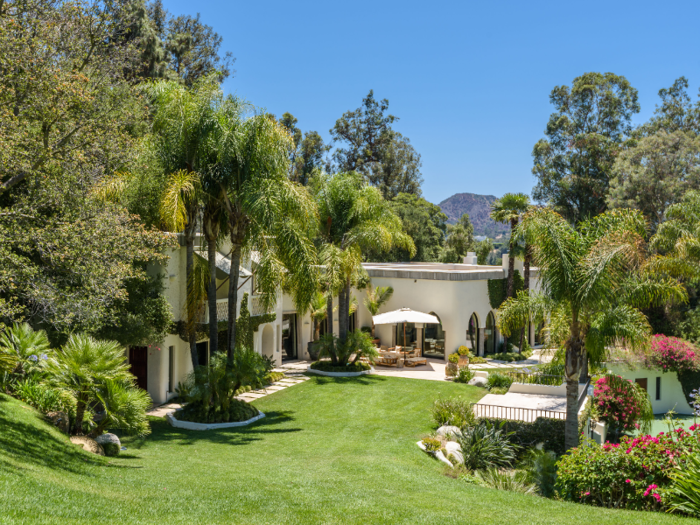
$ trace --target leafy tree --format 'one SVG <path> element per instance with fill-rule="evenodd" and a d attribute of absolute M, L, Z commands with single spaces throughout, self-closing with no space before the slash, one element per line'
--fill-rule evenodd
<path fill-rule="evenodd" d="M 363 182 L 361 175 L 355 172 L 332 175 L 320 175 L 312 184 L 318 208 L 318 237 L 321 245 L 320 258 L 325 270 L 325 275 L 321 278 L 327 282 L 327 289 L 332 293 L 338 293 L 339 307 L 339 336 L 340 344 L 345 344 L 348 334 L 351 294 L 351 287 L 363 270 L 361 266 L 363 253 L 372 248 L 389 251 L 395 246 L 406 249 L 412 257 L 415 252 L 415 248 L 410 237 L 403 232 L 401 221 L 393 212 L 388 202 L 384 200 L 379 190 Z M 332 318 L 332 297 L 329 293 L 331 298 L 328 303 L 328 316 Z"/>
<path fill-rule="evenodd" d="M 367 291 L 367 294 L 364 301 L 364 304 L 372 317 L 378 315 L 379 311 L 384 304 L 389 301 L 392 296 L 394 291 L 391 286 L 381 287 L 377 287 L 373 289 L 370 285 Z M 375 336 L 375 325 L 373 320 L 372 322 L 371 333 L 373 340 Z"/>
<path fill-rule="evenodd" d="M 700 223 L 700 191 L 688 191 L 683 197 L 681 202 L 669 206 L 665 213 L 667 220 L 661 224 L 649 244 L 662 255 L 655 262 L 655 267 L 657 271 L 683 278 L 690 279 L 700 278 L 700 231 L 697 227 Z"/>
<path fill-rule="evenodd" d="M 636 138 L 655 134 L 661 131 L 672 134 L 678 131 L 697 133 L 700 129 L 700 105 L 693 105 L 687 92 L 688 82 L 685 77 L 679 77 L 671 87 L 661 89 L 658 93 L 662 103 L 656 107 L 653 117 L 632 134 Z"/>
<path fill-rule="evenodd" d="M 665 212 L 669 205 L 678 203 L 687 190 L 700 188 L 700 140 L 692 132 L 675 131 L 671 133 L 661 132 L 641 138 L 635 146 L 621 151 L 614 163 L 613 170 L 614 177 L 610 180 L 610 191 L 607 204 L 612 207 L 626 207 L 640 209 L 651 223 L 653 231 L 665 219 Z"/>
<path fill-rule="evenodd" d="M 515 230 L 518 225 L 521 216 L 527 211 L 530 204 L 528 195 L 520 193 L 507 193 L 500 199 L 498 199 L 491 204 L 491 217 L 494 221 L 509 224 L 511 229 L 509 245 L 509 267 L 507 281 L 507 297 L 514 297 L 513 280 L 517 241 Z"/>
<path fill-rule="evenodd" d="M 489 256 L 494 248 L 493 243 L 491 239 L 487 238 L 477 244 L 476 250 L 477 258 L 477 264 L 482 265 L 486 265 Z"/>
<path fill-rule="evenodd" d="M 364 175 L 370 183 L 380 189 L 385 198 L 390 199 L 401 193 L 409 193 L 420 196 L 420 185 L 422 181 L 420 170 L 421 165 L 420 156 L 410 144 L 409 140 L 391 128 L 391 124 L 399 118 L 385 113 L 389 106 L 388 100 L 384 99 L 379 102 L 375 100 L 373 90 L 370 90 L 361 107 L 353 111 L 345 112 L 330 131 L 334 141 L 344 143 L 345 147 L 337 148 L 333 154 L 338 172 L 355 171 Z"/>
<path fill-rule="evenodd" d="M 314 170 L 319 170 L 323 168 L 324 160 L 323 155 L 330 150 L 330 146 L 324 144 L 323 139 L 318 132 L 314 131 L 306 132 L 302 137 L 302 131 L 295 125 L 299 122 L 294 116 L 287 112 L 282 117 L 279 122 L 290 134 L 293 140 L 294 146 L 290 156 L 290 179 L 303 185 L 307 185 Z"/>
<path fill-rule="evenodd" d="M 447 231 L 442 253 L 439 260 L 444 263 L 461 263 L 468 252 L 475 250 L 474 230 L 473 226 L 467 213 L 464 213 L 456 224 L 447 226 Z"/>
<path fill-rule="evenodd" d="M 573 224 L 601 213 L 606 210 L 606 199 L 614 161 L 622 143 L 632 132 L 631 117 L 640 110 L 637 92 L 624 77 L 609 73 L 586 73 L 574 79 L 572 86 L 555 86 L 550 95 L 550 100 L 557 110 L 551 115 L 545 131 L 547 138 L 539 140 L 533 149 L 534 166 L 532 172 L 539 180 L 533 191 L 534 199 L 552 206 Z"/>
<path fill-rule="evenodd" d="M 508 299 L 499 310 L 499 327 L 506 336 L 531 320 L 538 322 L 546 317 L 561 318 L 567 329 L 567 335 L 563 345 L 565 349 L 565 373 L 567 384 L 567 413 L 565 439 L 567 450 L 578 445 L 578 388 L 580 375 L 589 358 L 600 363 L 609 345 L 622 345 L 631 350 L 645 348 L 651 335 L 649 323 L 639 308 L 687 298 L 685 290 L 676 280 L 658 274 L 647 264 L 644 242 L 646 223 L 640 212 L 632 210 L 616 210 L 607 212 L 581 224 L 576 230 L 560 215 L 550 209 L 533 209 L 526 214 L 518 228 L 519 233 L 531 241 L 533 262 L 539 269 L 541 292 L 522 293 Z"/>

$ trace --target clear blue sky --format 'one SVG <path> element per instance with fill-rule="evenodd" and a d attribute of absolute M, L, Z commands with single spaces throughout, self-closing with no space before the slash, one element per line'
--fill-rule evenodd
<path fill-rule="evenodd" d="M 422 156 L 423 195 L 435 204 L 457 192 L 500 195 L 511 190 L 529 193 L 536 181 L 531 174 L 533 145 L 542 135 L 552 107 L 547 97 L 555 85 L 570 84 L 574 77 L 588 71 L 611 72 L 626 76 L 639 93 L 642 110 L 634 121 L 641 123 L 653 113 L 659 88 L 670 86 L 679 75 L 689 78 L 691 95 L 696 99 L 700 56 L 700 1 L 606 1 L 412 2 L 354 1 L 338 2 L 197 0 L 164 0 L 171 14 L 197 13 L 223 37 L 223 47 L 236 57 L 235 77 L 226 81 L 224 88 L 279 116 L 287 110 L 297 117 L 302 131 L 317 130 L 328 140 L 330 128 L 344 111 L 357 108 L 371 88 L 377 98 L 389 98 L 391 113 L 401 118 L 394 127 L 406 136 Z"/>

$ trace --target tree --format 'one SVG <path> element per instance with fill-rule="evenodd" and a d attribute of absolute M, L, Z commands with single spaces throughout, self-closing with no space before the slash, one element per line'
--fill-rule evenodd
<path fill-rule="evenodd" d="M 318 288 L 315 266 L 317 253 L 308 235 L 309 225 L 315 223 L 315 206 L 306 189 L 288 179 L 289 159 L 292 142 L 288 132 L 268 114 L 257 114 L 245 120 L 241 114 L 228 116 L 219 152 L 219 162 L 222 185 L 225 190 L 223 200 L 232 252 L 228 297 L 228 332 L 227 353 L 231 361 L 235 348 L 235 321 L 240 263 L 243 255 L 249 256 L 256 255 L 254 271 L 262 305 L 269 310 L 277 303 L 277 292 L 282 284 L 291 292 L 297 311 L 306 312 Z"/>
<path fill-rule="evenodd" d="M 338 172 L 355 171 L 364 175 L 371 184 L 379 188 L 386 199 L 390 199 L 401 193 L 411 193 L 420 197 L 420 185 L 422 181 L 420 170 L 421 163 L 420 156 L 410 144 L 409 140 L 391 128 L 391 124 L 399 118 L 385 113 L 389 106 L 388 100 L 384 99 L 379 102 L 375 100 L 373 90 L 370 90 L 361 107 L 353 111 L 345 112 L 330 131 L 334 141 L 347 144 L 345 148 L 337 148 L 333 154 Z"/>
<path fill-rule="evenodd" d="M 520 218 L 527 210 L 529 206 L 529 197 L 521 193 L 507 193 L 500 199 L 498 199 L 491 204 L 491 217 L 494 221 L 509 224 L 511 229 L 509 245 L 509 267 L 507 281 L 507 297 L 514 297 L 513 280 L 517 241 L 515 230 L 518 225 Z"/>
<path fill-rule="evenodd" d="M 461 263 L 468 252 L 475 250 L 474 229 L 468 214 L 464 213 L 456 224 L 452 225 L 447 225 L 447 231 L 442 253 L 439 260 L 444 263 Z"/>
<path fill-rule="evenodd" d="M 486 265 L 489 256 L 494 248 L 493 243 L 491 239 L 487 238 L 477 244 L 476 250 L 477 258 L 477 264 L 482 265 Z"/>
<path fill-rule="evenodd" d="M 583 223 L 576 230 L 560 215 L 550 209 L 532 209 L 524 217 L 518 228 L 519 234 L 531 241 L 533 263 L 538 267 L 541 292 L 522 293 L 508 299 L 499 310 L 499 327 L 506 336 L 531 320 L 538 322 L 547 317 L 560 319 L 567 328 L 564 342 L 567 407 L 565 441 L 567 450 L 578 445 L 578 387 L 581 370 L 589 357 L 595 361 L 602 361 L 609 345 L 622 345 L 633 351 L 645 348 L 651 335 L 649 323 L 639 308 L 686 298 L 685 290 L 676 280 L 658 275 L 648 264 L 644 239 L 646 224 L 640 212 L 632 210 L 612 210 Z"/>
<path fill-rule="evenodd" d="M 288 131 L 292 138 L 294 146 L 290 156 L 290 179 L 303 185 L 307 185 L 314 170 L 318 170 L 322 169 L 324 162 L 323 155 L 330 150 L 330 146 L 324 144 L 323 138 L 315 131 L 306 132 L 302 138 L 302 131 L 295 125 L 299 122 L 293 115 L 287 112 L 279 119 L 279 123 Z"/>
<path fill-rule="evenodd" d="M 379 311 L 384 304 L 389 301 L 392 296 L 394 291 L 391 286 L 381 287 L 377 287 L 372 290 L 371 284 L 367 290 L 367 294 L 364 301 L 364 305 L 373 317 L 378 315 Z M 371 332 L 373 340 L 375 337 L 375 325 L 373 320 L 372 322 Z"/>
<path fill-rule="evenodd" d="M 320 252 L 320 259 L 325 271 L 323 278 L 330 293 L 338 292 L 339 308 L 339 339 L 341 345 L 346 342 L 348 334 L 352 284 L 358 280 L 359 274 L 363 272 L 361 265 L 363 253 L 372 248 L 387 251 L 395 246 L 407 250 L 411 256 L 415 253 L 415 248 L 410 237 L 403 232 L 401 221 L 392 211 L 388 202 L 384 200 L 379 190 L 363 182 L 362 176 L 355 172 L 320 176 L 312 184 L 318 208 L 318 238 L 321 245 Z M 332 297 L 329 293 L 331 298 L 328 303 L 329 319 L 332 315 Z"/>
<path fill-rule="evenodd" d="M 675 131 L 671 133 L 660 131 L 658 133 L 644 137 L 637 141 L 635 146 L 621 151 L 614 163 L 608 202 L 609 207 L 629 207 L 641 210 L 650 222 L 653 231 L 664 221 L 666 208 L 671 205 L 679 202 L 687 190 L 700 188 L 700 140 L 692 132 Z"/>
<path fill-rule="evenodd" d="M 670 135 L 678 131 L 697 133 L 700 129 L 700 105 L 692 105 L 690 97 L 687 92 L 688 82 L 685 77 L 678 77 L 671 87 L 659 90 L 658 94 L 661 99 L 661 104 L 656 107 L 654 115 L 649 121 L 638 128 L 633 134 L 636 139 L 663 131 Z"/>
<path fill-rule="evenodd" d="M 601 213 L 606 210 L 606 199 L 614 161 L 622 143 L 632 132 L 631 117 L 640 110 L 637 92 L 624 77 L 609 73 L 587 73 L 574 79 L 572 86 L 555 86 L 550 95 L 550 100 L 557 110 L 551 114 L 545 133 L 547 138 L 539 140 L 533 148 L 534 165 L 532 172 L 539 180 L 533 191 L 534 199 L 553 207 L 573 224 Z"/>

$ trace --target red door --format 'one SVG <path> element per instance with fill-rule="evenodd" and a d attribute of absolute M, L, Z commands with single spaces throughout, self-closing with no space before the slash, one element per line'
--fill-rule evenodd
<path fill-rule="evenodd" d="M 143 390 L 147 390 L 147 374 L 148 352 L 148 347 L 131 347 L 129 353 L 129 361 L 131 369 L 131 373 L 136 377 L 137 386 Z"/>

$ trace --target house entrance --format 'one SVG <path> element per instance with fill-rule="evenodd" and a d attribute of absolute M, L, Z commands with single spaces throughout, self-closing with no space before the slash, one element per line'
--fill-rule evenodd
<path fill-rule="evenodd" d="M 297 314 L 284 314 L 282 324 L 282 361 L 297 359 L 298 352 L 297 349 Z"/>
<path fill-rule="evenodd" d="M 137 386 L 143 390 L 147 390 L 148 362 L 148 347 L 131 347 L 129 350 L 129 357 L 130 371 L 136 378 Z"/>

